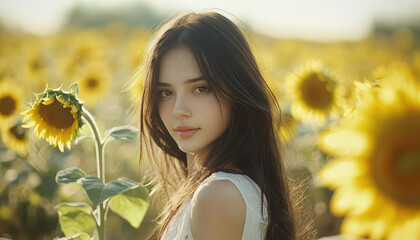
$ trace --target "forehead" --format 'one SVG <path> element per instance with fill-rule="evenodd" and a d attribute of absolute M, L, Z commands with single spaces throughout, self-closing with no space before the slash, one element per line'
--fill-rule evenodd
<path fill-rule="evenodd" d="M 180 46 L 172 49 L 165 53 L 160 63 L 159 72 L 159 77 L 158 81 L 168 83 L 174 83 L 178 81 L 182 81 L 195 78 L 202 76 L 202 74 L 194 57 L 192 53 L 188 48 Z"/>

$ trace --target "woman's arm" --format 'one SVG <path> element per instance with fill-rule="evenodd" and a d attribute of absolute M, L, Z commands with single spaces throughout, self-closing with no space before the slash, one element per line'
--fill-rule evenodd
<path fill-rule="evenodd" d="M 194 240 L 212 240 L 216 239 L 221 240 L 241 240 L 245 222 L 246 210 L 246 206 L 241 194 L 234 184 L 227 180 L 216 180 L 210 182 L 207 184 L 200 187 L 192 200 L 191 223 L 191 230 Z"/>

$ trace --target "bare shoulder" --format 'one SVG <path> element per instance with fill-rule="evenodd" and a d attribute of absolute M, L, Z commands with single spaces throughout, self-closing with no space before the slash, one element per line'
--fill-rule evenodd
<path fill-rule="evenodd" d="M 194 240 L 222 239 L 241 239 L 245 222 L 246 212 L 246 206 L 242 195 L 233 183 L 227 180 L 215 180 L 199 187 L 192 201 L 191 220 L 191 230 Z"/>

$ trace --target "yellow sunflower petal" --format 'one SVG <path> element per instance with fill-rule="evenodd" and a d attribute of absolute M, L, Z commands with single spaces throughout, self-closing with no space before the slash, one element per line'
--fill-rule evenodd
<path fill-rule="evenodd" d="M 68 140 L 66 144 L 68 149 L 71 150 L 71 142 L 69 141 Z"/>
<path fill-rule="evenodd" d="M 22 115 L 29 115 L 27 114 L 31 115 L 33 115 L 29 113 L 33 112 L 33 108 L 28 108 L 30 109 L 26 109 L 26 110 L 21 112 L 20 114 Z M 24 116 L 26 117 L 28 116 Z"/>
<path fill-rule="evenodd" d="M 367 170 L 365 166 L 359 162 L 352 159 L 341 159 L 337 160 L 333 160 L 329 162 L 319 171 L 318 175 L 322 183 L 330 188 L 335 189 L 341 186 L 348 184 L 353 184 L 354 179 L 362 174 L 364 174 Z"/>
<path fill-rule="evenodd" d="M 52 98 L 44 97 L 42 100 L 42 104 L 47 105 L 48 105 L 52 104 L 55 100 L 56 99 Z"/>
<path fill-rule="evenodd" d="M 373 206 L 374 202 L 374 198 L 372 197 L 372 193 L 367 190 L 361 191 L 357 189 L 352 186 L 346 186 L 348 187 L 338 189 L 333 196 L 331 200 L 331 210 L 335 215 L 342 216 L 349 213 L 353 215 L 359 215 L 367 210 Z"/>
<path fill-rule="evenodd" d="M 358 156 L 363 154 L 370 146 L 370 141 L 369 136 L 361 132 L 350 129 L 342 128 L 338 128 L 325 132 L 320 135 L 318 139 L 318 143 L 319 147 L 327 153 L 332 155 L 339 156 L 343 155 L 354 156 Z"/>
<path fill-rule="evenodd" d="M 419 84 L 405 77 L 382 78 L 380 87 L 367 89 L 368 93 L 360 96 L 362 103 L 350 118 L 343 119 L 337 128 L 327 131 L 320 136 L 318 140 L 319 147 L 326 152 L 339 158 L 331 161 L 320 171 L 319 175 L 321 182 L 336 190 L 331 200 L 331 211 L 337 215 L 346 215 L 341 228 L 343 234 L 374 239 L 420 239 L 420 166 L 419 162 L 420 150 L 420 98 L 418 97 L 420 90 Z"/>
<path fill-rule="evenodd" d="M 50 95 L 53 91 L 55 96 L 51 98 L 45 97 L 37 101 L 32 108 L 25 111 L 24 122 L 25 122 L 24 127 L 34 127 L 34 132 L 38 138 L 44 138 L 51 145 L 55 147 L 58 145 L 61 152 L 63 152 L 66 145 L 70 150 L 71 142 L 79 129 L 79 119 L 81 116 L 81 111 L 80 107 L 83 103 L 78 102 L 77 98 L 71 95 L 62 91 L 50 90 L 47 88 L 46 92 Z"/>
<path fill-rule="evenodd" d="M 58 144 L 58 146 L 61 152 L 64 152 L 64 145 L 62 141 L 59 141 Z"/>
<path fill-rule="evenodd" d="M 3 144 L 9 149 L 10 149 L 15 152 L 19 155 L 23 157 L 27 156 L 28 150 L 28 143 L 27 130 L 23 129 L 21 125 L 22 124 L 13 124 L 5 129 L 1 132 L 2 140 Z"/>
<path fill-rule="evenodd" d="M 47 129 L 42 129 L 39 133 L 37 137 L 39 138 L 43 138 L 45 136 L 46 130 Z"/>
<path fill-rule="evenodd" d="M 351 237 L 355 237 L 366 236 L 369 234 L 370 230 L 370 226 L 364 221 L 355 216 L 347 216 L 343 221 L 341 227 L 341 231 L 343 235 Z"/>
<path fill-rule="evenodd" d="M 420 239 L 420 217 L 412 219 L 411 219 L 407 221 L 400 223 L 397 224 L 391 232 L 389 238 L 390 240 L 409 239 Z"/>
<path fill-rule="evenodd" d="M 330 117 L 336 117 L 342 109 L 343 95 L 343 88 L 334 74 L 319 61 L 308 61 L 293 73 L 288 76 L 287 81 L 290 96 L 293 99 L 291 109 L 293 116 L 302 121 L 307 121 L 313 123 L 324 123 Z"/>
<path fill-rule="evenodd" d="M 31 121 L 21 126 L 24 128 L 30 128 L 35 126 L 37 124 L 35 122 Z"/>

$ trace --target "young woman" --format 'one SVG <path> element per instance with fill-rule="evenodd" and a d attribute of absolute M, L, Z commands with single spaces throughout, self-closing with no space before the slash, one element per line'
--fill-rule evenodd
<path fill-rule="evenodd" d="M 248 44 L 238 27 L 224 16 L 214 12 L 206 13 L 188 13 L 177 16 L 160 27 L 143 62 L 142 78 L 145 81 L 141 106 L 141 149 L 147 151 L 149 159 L 153 162 L 156 170 L 156 183 L 154 192 L 159 191 L 166 196 L 165 203 L 166 207 L 161 216 L 158 238 L 166 240 L 181 239 L 205 240 L 210 239 L 226 240 L 243 239 L 255 240 L 262 239 L 296 239 L 294 216 L 290 200 L 277 133 L 279 125 L 279 109 L 275 98 L 263 78 Z"/>

